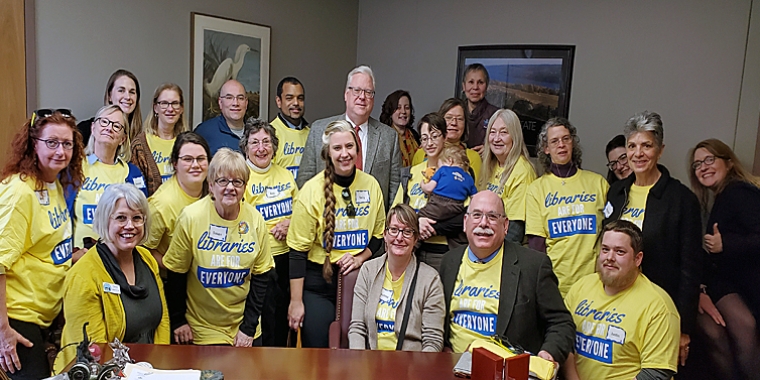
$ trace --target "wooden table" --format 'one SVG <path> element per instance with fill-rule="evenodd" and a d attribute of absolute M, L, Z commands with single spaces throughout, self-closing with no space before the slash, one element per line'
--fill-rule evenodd
<path fill-rule="evenodd" d="M 460 355 L 449 353 L 432 353 L 352 350 L 276 348 L 242 348 L 215 346 L 162 345 L 128 344 L 130 357 L 137 361 L 146 361 L 159 369 L 205 369 L 222 371 L 226 380 L 247 379 L 295 379 L 299 380 L 318 379 L 387 379 L 391 380 L 410 379 L 455 379 L 452 370 Z M 112 355 L 110 348 L 104 348 L 103 360 L 109 360 Z"/>

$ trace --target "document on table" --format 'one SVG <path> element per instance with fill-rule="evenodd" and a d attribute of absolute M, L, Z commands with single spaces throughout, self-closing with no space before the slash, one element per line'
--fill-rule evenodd
<path fill-rule="evenodd" d="M 161 370 L 144 367 L 129 363 L 125 367 L 124 372 L 126 380 L 200 380 L 201 371 L 197 370 Z"/>

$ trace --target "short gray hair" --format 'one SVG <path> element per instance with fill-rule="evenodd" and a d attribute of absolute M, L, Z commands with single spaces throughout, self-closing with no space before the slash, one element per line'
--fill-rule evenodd
<path fill-rule="evenodd" d="M 115 210 L 118 200 L 124 199 L 128 207 L 133 210 L 138 211 L 143 215 L 145 222 L 143 229 L 143 235 L 138 244 L 143 244 L 148 238 L 150 227 L 150 219 L 149 204 L 143 192 L 139 190 L 131 183 L 112 184 L 106 188 L 99 201 L 93 216 L 93 231 L 100 236 L 101 240 L 107 243 L 111 241 L 108 235 L 109 224 L 111 217 Z"/>
<path fill-rule="evenodd" d="M 631 117 L 626 123 L 624 129 L 624 134 L 627 141 L 633 134 L 643 132 L 649 132 L 653 134 L 657 147 L 662 148 L 664 140 L 664 134 L 663 125 L 661 117 L 657 112 L 645 111 L 644 112 L 638 113 Z"/>
<path fill-rule="evenodd" d="M 347 90 L 350 85 L 351 80 L 353 76 L 360 73 L 369 76 L 372 82 L 373 88 L 375 88 L 375 80 L 374 75 L 372 69 L 368 66 L 364 65 L 360 65 L 349 72 L 347 79 L 345 90 L 346 88 Z"/>
<path fill-rule="evenodd" d="M 575 164 L 578 169 L 581 169 L 582 159 L 582 150 L 576 127 L 572 125 L 568 119 L 561 117 L 555 117 L 550 119 L 543 125 L 538 137 L 536 148 L 537 157 L 545 172 L 550 172 L 551 162 L 551 158 L 544 151 L 548 146 L 548 129 L 552 127 L 563 126 L 568 130 L 573 140 L 573 146 L 571 158 L 571 162 Z"/>

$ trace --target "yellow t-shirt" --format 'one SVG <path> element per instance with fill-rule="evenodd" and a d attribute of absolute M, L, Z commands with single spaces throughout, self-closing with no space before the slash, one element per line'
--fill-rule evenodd
<path fill-rule="evenodd" d="M 265 273 L 275 266 L 270 252 L 266 226 L 262 216 L 251 206 L 242 202 L 238 218 L 231 221 L 222 219 L 218 214 L 209 195 L 202 199 L 186 207 L 178 217 L 169 248 L 164 257 L 164 263 L 167 269 L 180 273 L 187 273 L 187 308 L 186 317 L 193 334 L 194 343 L 202 345 L 217 344 L 232 344 L 242 321 L 246 299 L 250 286 L 250 276 Z M 260 335 L 259 327 L 255 337 Z"/>
<path fill-rule="evenodd" d="M 377 350 L 396 350 L 397 338 L 394 328 L 395 328 L 396 313 L 400 302 L 405 272 L 396 281 L 392 280 L 392 275 L 386 263 L 385 268 L 385 277 L 376 313 L 377 341 Z"/>
<path fill-rule="evenodd" d="M 289 219 L 292 214 L 292 207 L 293 199 L 297 193 L 297 186 L 294 178 L 290 171 L 278 165 L 273 163 L 267 172 L 261 173 L 251 169 L 245 197 L 245 201 L 255 207 L 262 215 L 266 223 L 272 256 L 280 255 L 289 251 L 286 241 L 278 241 L 270 231 L 283 220 Z"/>
<path fill-rule="evenodd" d="M 147 241 L 142 245 L 147 248 L 156 250 L 162 254 L 166 253 L 169 247 L 173 230 L 178 216 L 185 207 L 193 203 L 199 199 L 189 195 L 181 188 L 176 176 L 171 176 L 148 200 L 150 208 L 151 220 L 150 229 Z"/>
<path fill-rule="evenodd" d="M 293 129 L 284 124 L 279 117 L 275 117 L 270 123 L 274 128 L 279 141 L 278 148 L 273 159 L 273 163 L 285 168 L 291 172 L 294 178 L 297 177 L 298 170 L 300 166 L 302 156 L 310 128 L 306 127 L 300 130 Z"/>
<path fill-rule="evenodd" d="M 505 183 L 504 187 L 500 187 L 501 176 L 505 168 L 497 165 L 487 185 L 487 190 L 494 192 L 503 199 L 505 206 L 505 212 L 509 220 L 525 221 L 525 195 L 528 187 L 536 178 L 536 174 L 534 169 L 525 157 L 520 156 Z"/>
<path fill-rule="evenodd" d="M 157 136 L 150 133 L 146 133 L 146 139 L 151 152 L 162 177 L 162 182 L 166 182 L 174 173 L 174 169 L 171 163 L 171 154 L 175 139 L 165 140 Z"/>
<path fill-rule="evenodd" d="M 577 368 L 581 379 L 633 379 L 644 368 L 677 370 L 680 334 L 680 317 L 672 300 L 665 291 L 641 274 L 631 287 L 613 296 L 607 295 L 597 274 L 591 274 L 578 281 L 571 289 L 565 298 L 566 307 L 571 311 L 576 327 L 575 351 Z"/>
<path fill-rule="evenodd" d="M 50 325 L 61 309 L 64 288 L 63 284 L 66 273 L 71 266 L 72 248 L 71 232 L 72 228 L 68 210 L 60 183 L 45 184 L 43 190 L 35 191 L 36 184 L 33 178 L 27 178 L 23 181 L 16 175 L 12 175 L 0 184 L 0 273 L 5 273 L 6 283 L 6 301 L 8 317 L 46 327 Z"/>
<path fill-rule="evenodd" d="M 643 224 L 648 194 L 654 184 L 647 186 L 638 186 L 633 184 L 630 189 L 628 200 L 625 208 L 624 208 L 620 219 L 629 221 L 637 225 L 641 230 Z"/>
<path fill-rule="evenodd" d="M 470 162 L 470 167 L 474 174 L 473 179 L 477 184 L 482 164 L 482 160 L 480 155 L 472 149 L 466 148 L 466 154 Z M 426 152 L 421 148 L 415 152 L 413 159 L 412 166 L 415 166 L 427 160 Z"/>
<path fill-rule="evenodd" d="M 427 168 L 427 160 L 424 161 L 411 167 L 410 172 L 412 176 L 408 182 L 407 189 L 409 197 L 409 205 L 417 212 L 428 203 L 428 195 L 423 192 L 420 185 L 424 177 L 423 173 Z M 448 245 L 446 237 L 444 236 L 435 235 L 426 240 L 424 243 Z M 396 193 L 392 206 L 403 203 L 404 199 L 404 195 L 401 186 Z"/>
<path fill-rule="evenodd" d="M 559 290 L 563 296 L 578 279 L 595 271 L 596 253 L 595 247 L 597 235 L 601 229 L 601 225 L 606 196 L 609 186 L 606 180 L 597 173 L 579 169 L 576 174 L 567 178 L 560 178 L 550 173 L 545 174 L 529 185 L 526 196 L 526 234 L 546 238 L 546 251 L 552 262 L 554 271 L 559 281 Z"/>
<path fill-rule="evenodd" d="M 336 201 L 335 210 L 335 223 L 333 248 L 330 257 L 330 262 L 335 263 L 345 254 L 357 255 L 365 249 L 372 237 L 382 238 L 385 221 L 384 201 L 380 187 L 374 177 L 357 169 L 355 179 L 349 188 L 352 202 L 356 209 L 356 217 L 348 217 L 346 210 L 347 203 L 341 196 L 343 188 L 333 183 Z M 325 207 L 324 186 L 324 173 L 320 172 L 305 183 L 295 199 L 287 241 L 288 247 L 301 252 L 308 251 L 308 260 L 322 265 L 326 256 L 323 239 L 324 224 L 322 215 Z"/>
<path fill-rule="evenodd" d="M 450 303 L 450 342 L 455 353 L 463 353 L 474 339 L 488 338 L 497 334 L 496 329 L 499 304 L 503 251 L 503 245 L 494 258 L 486 263 L 473 263 L 468 256 L 469 248 L 464 253 Z"/>

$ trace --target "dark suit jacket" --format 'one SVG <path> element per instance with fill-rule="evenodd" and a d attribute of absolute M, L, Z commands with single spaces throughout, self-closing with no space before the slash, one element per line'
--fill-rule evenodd
<path fill-rule="evenodd" d="M 546 255 L 505 240 L 503 256 L 499 306 L 496 330 L 503 339 L 507 338 L 509 342 L 535 354 L 542 350 L 548 351 L 559 364 L 564 363 L 568 354 L 573 350 L 575 327 L 573 320 L 563 301 L 558 288 L 558 281 L 553 272 L 551 261 Z M 451 298 L 463 256 L 467 246 L 462 246 L 446 253 L 441 264 L 441 279 L 443 283 L 446 308 L 446 319 L 444 323 L 444 345 L 450 347 Z"/>
<path fill-rule="evenodd" d="M 401 155 L 396 131 L 371 117 L 368 122 L 366 156 L 364 160 L 364 172 L 372 175 L 379 182 L 383 195 L 386 212 L 394 198 L 400 182 Z M 345 114 L 318 120 L 312 123 L 303 154 L 296 181 L 300 189 L 311 178 L 324 169 L 324 162 L 321 157 L 322 143 L 322 136 L 328 123 L 338 120 L 345 120 Z"/>

